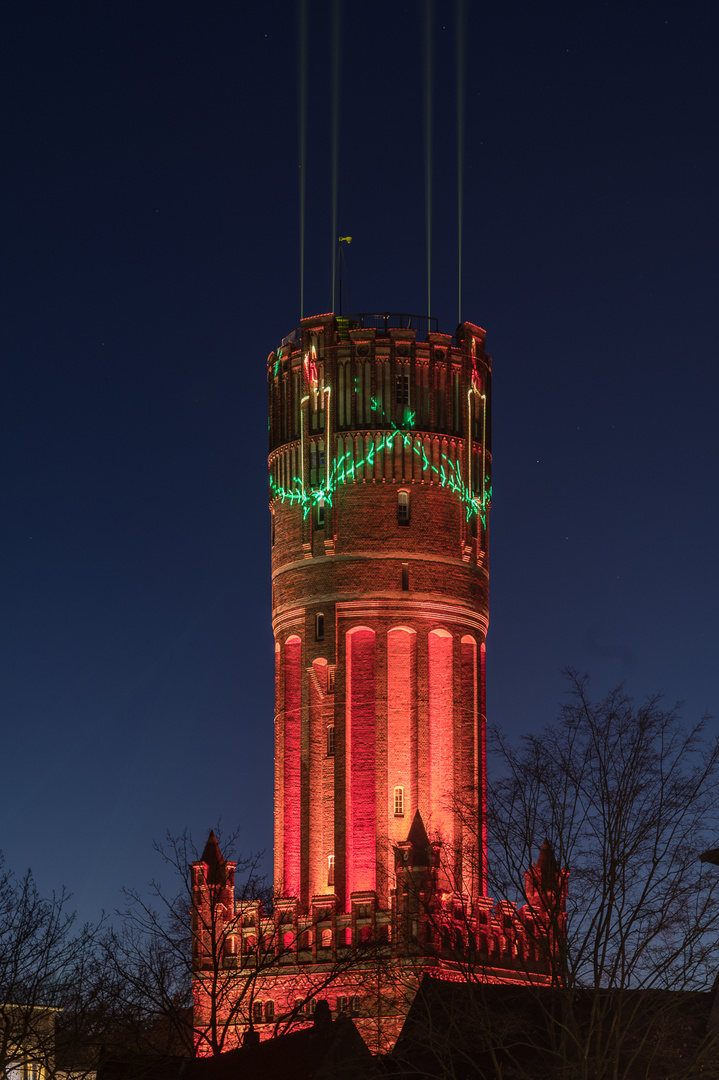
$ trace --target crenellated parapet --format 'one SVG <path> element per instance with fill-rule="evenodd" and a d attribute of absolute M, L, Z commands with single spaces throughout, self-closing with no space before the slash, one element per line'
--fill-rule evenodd
<path fill-rule="evenodd" d="M 384 1011 L 386 1039 L 393 1041 L 414 987 L 424 973 L 450 980 L 555 985 L 559 973 L 556 935 L 547 932 L 547 908 L 564 909 L 566 872 L 558 870 L 547 844 L 536 863 L 526 871 L 531 881 L 543 877 L 544 914 L 536 907 L 536 894 L 530 893 L 524 906 L 442 889 L 442 844 L 429 838 L 420 814 L 416 814 L 406 839 L 394 846 L 396 883 L 388 905 L 382 905 L 376 891 L 353 892 L 346 910 L 336 895 L 315 895 L 307 909 L 297 897 L 277 896 L 269 913 L 259 901 L 239 901 L 227 909 L 225 896 L 216 938 L 215 981 L 204 978 L 208 958 L 196 955 L 194 997 L 198 1015 L 210 1015 L 212 993 L 221 1004 L 238 1043 L 249 1021 L 266 1038 L 280 1022 L 309 1023 L 313 1013 L 309 1003 L 321 995 L 334 1013 L 351 1012 L 361 1030 L 374 1031 L 378 1002 Z M 210 854 L 214 867 L 202 861 L 193 865 L 193 881 L 227 880 L 221 866 L 212 844 Z M 202 887 L 195 892 L 198 924 L 208 927 L 213 922 L 212 893 Z"/>

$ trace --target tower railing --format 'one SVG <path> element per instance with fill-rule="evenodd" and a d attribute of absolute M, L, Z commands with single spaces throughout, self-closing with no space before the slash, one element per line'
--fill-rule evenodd
<path fill-rule="evenodd" d="M 438 318 L 432 316 L 393 312 L 373 313 L 361 312 L 345 315 L 337 315 L 336 317 L 340 340 L 348 340 L 349 330 L 366 329 L 373 329 L 382 337 L 386 337 L 390 329 L 416 330 L 416 340 L 424 341 L 430 333 L 439 333 Z M 301 328 L 297 327 L 283 338 L 280 347 L 298 342 L 301 338 Z"/>
<path fill-rule="evenodd" d="M 389 329 L 413 329 L 417 331 L 417 340 L 424 340 L 429 333 L 435 333 L 439 330 L 437 317 L 404 313 L 385 312 L 383 313 L 357 313 L 339 317 L 348 320 L 350 324 L 350 329 L 375 329 L 383 336 L 387 336 Z"/>

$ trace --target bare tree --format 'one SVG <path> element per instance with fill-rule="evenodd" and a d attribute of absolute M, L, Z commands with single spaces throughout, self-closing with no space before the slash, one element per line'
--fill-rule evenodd
<path fill-rule="evenodd" d="M 147 889 L 129 888 L 123 890 L 125 905 L 117 913 L 112 927 L 103 938 L 102 959 L 96 974 L 103 1019 L 105 1052 L 113 1057 L 193 1056 L 197 1045 L 209 1045 L 215 1054 L 225 1048 L 219 1016 L 212 1017 L 198 1030 L 193 1020 L 193 976 L 197 950 L 205 944 L 218 942 L 223 932 L 222 908 L 216 902 L 205 916 L 207 925 L 201 925 L 193 908 L 192 863 L 200 857 L 187 831 L 177 837 L 168 833 L 164 841 L 153 844 L 162 865 L 162 878 L 151 881 Z M 253 854 L 237 862 L 241 882 L 239 890 L 244 899 L 256 900 L 266 894 L 265 883 L 259 871 L 260 857 Z M 234 834 L 227 842 L 230 850 L 235 840 Z"/>
<path fill-rule="evenodd" d="M 343 976 L 349 988 L 343 992 L 352 998 L 352 971 L 360 962 L 373 963 L 376 952 L 374 941 L 344 949 L 325 947 L 323 937 L 332 917 L 332 898 L 305 915 L 299 915 L 296 902 L 276 898 L 260 870 L 260 855 L 232 856 L 236 835 L 223 839 L 222 850 L 213 831 L 201 854 L 186 833 L 154 846 L 180 888 L 170 892 L 160 881 L 151 882 L 148 894 L 136 889 L 125 890 L 126 903 L 116 927 L 105 936 L 103 965 L 97 979 L 102 991 L 107 1051 L 119 1055 L 215 1055 L 236 1047 L 248 1029 L 280 1034 L 294 1025 L 310 1023 L 315 1002 Z"/>
<path fill-rule="evenodd" d="M 637 707 L 620 686 L 599 703 L 590 700 L 587 678 L 568 671 L 569 694 L 556 723 L 515 743 L 494 731 L 493 777 L 488 794 L 489 832 L 489 891 L 494 901 L 494 947 L 514 968 L 516 987 L 491 986 L 496 970 L 486 936 L 478 946 L 475 917 L 468 914 L 464 933 L 444 942 L 444 955 L 451 953 L 466 991 L 434 991 L 434 1025 L 426 1018 L 415 1028 L 424 1042 L 424 1075 L 610 1078 L 711 1075 L 718 1067 L 716 1039 L 706 1029 L 711 986 L 719 963 L 719 874 L 699 859 L 719 836 L 719 744 L 706 738 L 705 721 L 685 728 L 677 708 L 665 708 L 659 695 Z M 440 906 L 432 899 L 424 905 L 439 935 L 446 923 Z M 452 1046 L 437 1036 L 438 1027 L 456 1032 Z M 448 1013 L 439 1025 L 437 1008 Z"/>
<path fill-rule="evenodd" d="M 18 878 L 6 868 L 0 855 L 0 1070 L 4 1076 L 20 1074 L 54 1076 L 67 1070 L 69 1061 L 75 1075 L 80 1076 L 96 1063 L 86 1053 L 84 1025 L 77 1023 L 84 1012 L 89 988 L 97 928 L 89 926 L 77 927 L 75 914 L 70 908 L 70 897 L 64 890 L 45 898 L 39 893 L 31 871 Z M 58 1019 L 61 1025 L 62 1060 L 58 1061 L 56 1031 Z M 76 1037 L 82 1027 L 83 1034 L 81 1053 Z"/>

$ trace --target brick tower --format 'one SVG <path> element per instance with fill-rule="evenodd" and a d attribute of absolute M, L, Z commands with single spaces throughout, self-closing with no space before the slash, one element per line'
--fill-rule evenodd
<path fill-rule="evenodd" d="M 370 941 L 382 950 L 384 972 L 401 969 L 411 982 L 428 968 L 441 977 L 457 977 L 456 948 L 480 958 L 483 979 L 498 981 L 547 978 L 548 965 L 535 944 L 542 913 L 487 899 L 484 645 L 488 622 L 488 514 L 491 491 L 490 364 L 482 328 L 464 322 L 453 336 L 437 332 L 427 319 L 395 315 L 326 316 L 308 317 L 268 358 L 273 630 L 275 638 L 275 902 L 272 916 L 240 904 L 224 930 L 230 967 L 261 942 L 272 942 L 277 963 L 255 976 L 251 1022 L 268 1036 L 277 1017 L 301 1014 L 304 1000 L 325 995 L 333 1009 L 352 1011 L 372 1048 L 383 1049 L 395 1039 L 407 1002 L 390 978 L 374 987 L 379 966 L 356 951 Z M 195 864 L 196 881 L 225 878 L 214 864 L 223 857 L 212 848 L 212 859 Z"/>
<path fill-rule="evenodd" d="M 461 867 L 465 891 L 483 895 L 486 880 L 482 838 L 485 777 L 484 722 L 484 647 L 488 618 L 487 517 L 490 489 L 489 412 L 490 358 L 486 356 L 484 330 L 465 322 L 455 336 L 412 329 L 428 320 L 391 316 L 338 319 L 329 315 L 306 320 L 269 360 L 273 616 L 276 650 L 275 882 L 284 895 L 297 897 L 304 910 L 315 896 L 335 894 L 342 910 L 349 910 L 355 894 L 372 894 L 380 908 L 388 908 L 394 873 L 393 845 L 405 840 L 417 809 L 429 833 L 451 851 L 473 848 L 472 864 Z"/>

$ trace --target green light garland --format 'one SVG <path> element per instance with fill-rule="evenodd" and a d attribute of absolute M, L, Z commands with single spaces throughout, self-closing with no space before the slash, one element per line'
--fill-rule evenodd
<path fill-rule="evenodd" d="M 357 471 L 373 465 L 377 451 L 394 448 L 394 440 L 398 435 L 402 438 L 404 446 L 409 446 L 422 460 L 422 470 L 434 475 L 441 487 L 446 487 L 459 496 L 465 508 L 467 522 L 476 513 L 485 529 L 487 511 L 491 502 L 492 488 L 486 475 L 483 494 L 479 496 L 473 496 L 462 480 L 460 464 L 456 461 L 452 462 L 444 452 L 440 452 L 439 465 L 433 465 L 426 454 L 423 442 L 413 445 L 411 431 L 414 427 L 416 413 L 408 413 L 402 429 L 392 422 L 390 431 L 377 446 L 373 441 L 367 454 L 356 463 L 352 454 L 346 452 L 334 460 L 328 481 L 324 481 L 315 487 L 305 490 L 301 478 L 294 475 L 290 489 L 283 488 L 270 476 L 270 498 L 302 506 L 304 519 L 308 516 L 313 506 L 318 506 L 322 500 L 326 506 L 333 506 L 333 494 L 338 485 L 353 482 Z M 371 398 L 372 411 L 379 411 L 377 399 Z M 345 467 L 347 459 L 350 463 Z"/>

